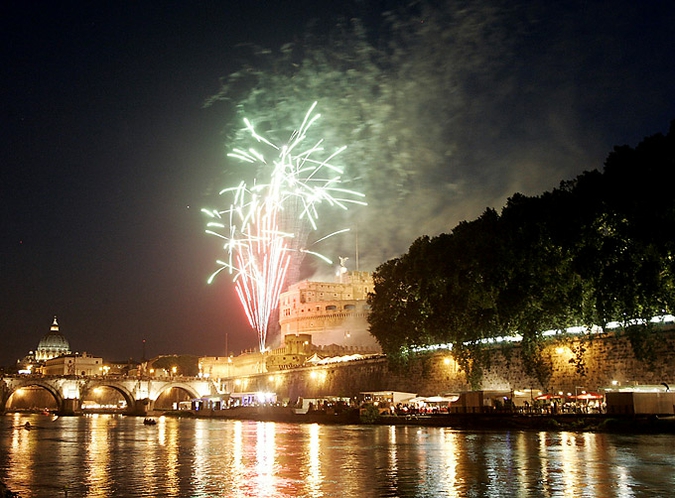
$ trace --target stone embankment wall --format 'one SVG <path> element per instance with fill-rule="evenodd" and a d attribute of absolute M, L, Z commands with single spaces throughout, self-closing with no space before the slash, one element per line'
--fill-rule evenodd
<path fill-rule="evenodd" d="M 642 360 L 637 358 L 630 341 L 624 333 L 595 335 L 582 341 L 576 340 L 559 341 L 546 348 L 543 355 L 551 364 L 551 375 L 548 385 L 543 386 L 536 380 L 525 375 L 523 362 L 519 347 L 514 348 L 513 354 L 506 357 L 498 351 L 494 354 L 491 368 L 485 372 L 483 383 L 484 389 L 545 389 L 549 391 L 573 392 L 581 387 L 587 390 L 595 390 L 605 387 L 666 384 L 675 388 L 675 326 L 654 332 L 654 354 L 653 361 Z M 581 356 L 583 363 L 583 373 L 578 371 L 574 362 L 575 352 L 581 345 L 585 350 Z"/>
<path fill-rule="evenodd" d="M 489 368 L 484 370 L 482 390 L 539 390 L 573 392 L 577 389 L 595 390 L 613 385 L 658 385 L 664 383 L 675 388 L 675 326 L 657 333 L 654 361 L 650 363 L 636 358 L 630 340 L 623 334 L 602 334 L 583 341 L 569 340 L 549 344 L 543 355 L 551 366 L 551 376 L 547 385 L 543 385 L 536 379 L 526 374 L 519 346 L 514 345 L 505 350 L 497 347 L 490 352 Z M 391 371 L 385 358 L 289 370 L 245 378 L 241 386 L 242 391 L 266 390 L 276 392 L 280 401 L 300 397 L 310 398 L 328 396 L 354 397 L 360 392 L 377 391 L 404 391 L 426 396 L 471 390 L 462 371 L 448 352 L 438 352 L 417 358 L 406 371 Z M 582 355 L 585 374 L 578 372 L 575 364 L 570 362 L 580 345 L 586 349 Z"/>

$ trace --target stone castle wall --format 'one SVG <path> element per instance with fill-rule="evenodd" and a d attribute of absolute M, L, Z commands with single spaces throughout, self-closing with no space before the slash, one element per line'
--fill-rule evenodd
<path fill-rule="evenodd" d="M 577 341 L 569 341 L 565 344 L 551 344 L 543 353 L 551 363 L 553 372 L 547 386 L 543 386 L 534 378 L 526 374 L 519 346 L 514 344 L 509 350 L 493 349 L 490 353 L 490 367 L 484 371 L 482 390 L 539 390 L 573 392 L 579 388 L 591 390 L 618 385 L 657 385 L 664 383 L 675 388 L 675 327 L 658 332 L 656 358 L 651 365 L 636 358 L 629 340 L 625 336 L 610 334 L 597 335 L 582 343 L 586 349 L 583 355 L 586 373 L 582 376 L 569 360 L 573 357 L 573 350 L 581 344 Z M 464 374 L 449 353 L 438 352 L 420 357 L 404 372 L 390 371 L 386 358 L 370 359 L 346 363 L 307 368 L 250 376 L 245 381 L 246 391 L 264 390 L 276 392 L 279 400 L 333 396 L 352 397 L 366 391 L 399 391 L 416 393 L 423 396 L 471 390 Z"/>

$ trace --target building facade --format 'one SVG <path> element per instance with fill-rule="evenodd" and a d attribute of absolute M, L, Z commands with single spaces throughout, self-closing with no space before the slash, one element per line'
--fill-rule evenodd
<path fill-rule="evenodd" d="M 100 357 L 90 356 L 85 352 L 81 354 L 68 354 L 45 360 L 39 367 L 40 373 L 46 376 L 60 376 L 65 375 L 88 376 L 93 376 L 104 375 L 104 370 L 103 359 Z"/>
<path fill-rule="evenodd" d="M 375 338 L 369 333 L 367 319 L 369 312 L 367 297 L 374 290 L 372 274 L 367 272 L 347 271 L 341 271 L 333 282 L 312 281 L 306 280 L 293 285 L 279 297 L 279 322 L 281 330 L 282 342 L 279 347 L 263 352 L 248 352 L 237 356 L 223 357 L 201 357 L 199 363 L 201 376 L 223 379 L 291 369 L 310 365 L 312 361 L 330 358 L 344 358 L 356 355 L 380 355 L 381 349 Z"/>
<path fill-rule="evenodd" d="M 279 308 L 279 320 L 282 336 L 310 334 L 312 344 L 319 346 L 336 345 L 355 348 L 360 351 L 369 352 L 380 352 L 381 350 L 375 338 L 369 333 L 367 319 L 369 308 L 367 301 L 368 294 L 373 292 L 374 286 L 371 272 L 346 271 L 339 273 L 335 282 L 302 281 L 289 287 L 288 291 L 281 294 Z"/>

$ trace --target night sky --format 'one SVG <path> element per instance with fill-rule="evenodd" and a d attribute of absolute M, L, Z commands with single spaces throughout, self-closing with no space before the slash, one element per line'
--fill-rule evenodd
<path fill-rule="evenodd" d="M 220 254 L 215 241 L 204 234 L 205 219 L 200 211 L 222 174 L 227 144 L 223 106 L 203 107 L 204 102 L 219 90 L 219 80 L 241 67 L 240 43 L 254 43 L 275 50 L 303 34 L 309 21 L 316 18 L 329 25 L 338 14 L 366 13 L 372 21 L 383 5 L 397 2 L 120 2 L 10 3 L 1 9 L 2 81 L 0 206 L 0 365 L 11 364 L 35 347 L 56 314 L 73 351 L 86 351 L 111 360 L 140 359 L 144 338 L 147 357 L 174 353 L 220 355 L 256 346 L 256 334 L 249 329 L 228 279 L 205 284 Z M 457 106 L 457 150 L 451 181 L 445 165 L 408 200 L 425 219 L 400 219 L 391 227 L 384 212 L 379 229 L 390 234 L 384 247 L 374 248 L 384 238 L 363 236 L 364 269 L 372 270 L 387 258 L 404 253 L 416 237 L 451 230 L 460 220 L 476 218 L 487 206 L 499 209 L 515 191 L 534 196 L 586 170 L 600 168 L 614 145 L 636 145 L 642 137 L 666 131 L 675 114 L 675 6 L 671 1 L 625 2 L 502 2 L 537 27 L 530 34 L 514 33 L 508 60 L 482 82 L 490 82 Z"/>

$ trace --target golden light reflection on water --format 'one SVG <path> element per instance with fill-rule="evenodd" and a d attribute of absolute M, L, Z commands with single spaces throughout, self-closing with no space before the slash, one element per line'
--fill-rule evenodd
<path fill-rule="evenodd" d="M 34 453 L 31 449 L 32 435 L 30 431 L 23 428 L 24 422 L 17 412 L 12 418 L 12 426 L 11 451 L 9 455 L 9 467 L 8 480 L 15 480 L 25 486 L 29 484 L 31 479 L 34 467 Z"/>
<path fill-rule="evenodd" d="M 232 429 L 233 436 L 232 439 L 232 449 L 231 453 L 232 457 L 231 469 L 232 479 L 236 482 L 243 482 L 245 471 L 245 467 L 243 461 L 243 425 L 241 421 L 234 421 Z"/>
<path fill-rule="evenodd" d="M 157 426 L 158 430 L 158 444 L 163 450 L 165 463 L 165 473 L 167 496 L 176 497 L 180 496 L 179 482 L 180 483 L 178 470 L 179 466 L 179 448 L 178 439 L 179 433 L 177 420 L 172 418 L 161 417 L 158 422 Z"/>
<path fill-rule="evenodd" d="M 540 470 L 539 468 L 540 481 L 542 485 L 543 496 L 551 496 L 551 488 L 550 490 L 551 477 L 549 474 L 550 465 L 549 458 L 549 451 L 548 447 L 549 441 L 549 433 L 545 432 L 538 432 L 539 450 L 539 462 Z"/>
<path fill-rule="evenodd" d="M 110 494 L 107 488 L 110 481 L 109 471 L 110 459 L 110 449 L 108 439 L 108 421 L 95 415 L 92 417 L 91 428 L 86 446 L 86 465 L 87 477 L 85 482 L 88 489 L 88 496 L 95 497 L 106 497 Z"/>
<path fill-rule="evenodd" d="M 457 457 L 457 433 L 447 430 L 442 433 L 442 452 L 444 465 L 443 480 L 443 487 L 446 489 L 451 490 L 453 494 L 459 496 L 460 490 L 457 486 L 458 481 L 457 468 L 458 464 Z"/>
<path fill-rule="evenodd" d="M 255 480 L 258 485 L 257 490 L 258 496 L 273 496 L 275 487 L 274 470 L 276 453 L 275 442 L 275 424 L 270 422 L 258 422 L 256 426 L 257 431 L 256 448 Z"/>
<path fill-rule="evenodd" d="M 528 483 L 528 478 L 530 461 L 531 457 L 534 453 L 534 448 L 531 448 L 531 443 L 532 439 L 523 432 L 520 432 L 515 434 L 515 448 L 513 452 L 514 469 L 512 479 L 517 482 Z"/>
<path fill-rule="evenodd" d="M 309 433 L 307 453 L 308 453 L 307 474 L 307 485 L 308 491 L 311 496 L 320 496 L 322 476 L 321 469 L 321 455 L 320 426 L 317 424 L 311 424 L 309 427 Z"/>
<path fill-rule="evenodd" d="M 486 488 L 488 496 L 496 495 L 504 487 L 504 480 L 507 479 L 510 472 L 511 452 L 511 434 L 508 433 L 503 436 L 503 449 L 499 452 L 488 452 L 484 454 L 485 462 L 485 474 Z"/>
<path fill-rule="evenodd" d="M 155 453 L 158 446 L 158 434 L 156 434 L 156 426 L 148 426 L 144 425 L 141 419 L 134 420 L 138 437 L 133 444 L 138 446 L 138 455 L 135 462 L 129 462 L 130 473 L 133 473 L 133 482 L 140 482 L 145 475 L 145 485 L 152 496 L 158 494 L 162 485 L 156 478 L 157 474 L 166 468 L 163 462 L 158 460 Z"/>
<path fill-rule="evenodd" d="M 607 461 L 613 451 L 606 447 L 607 436 L 603 434 L 563 432 L 559 433 L 541 432 L 538 434 L 539 448 L 539 476 L 537 480 L 542 496 L 561 496 L 570 497 L 587 496 L 592 497 L 599 496 L 626 497 L 635 496 L 630 488 L 628 475 L 621 466 L 608 466 Z M 533 482 L 533 478 L 527 479 L 527 467 L 522 466 L 522 482 Z M 611 483 L 609 489 L 605 483 Z"/>
<path fill-rule="evenodd" d="M 397 445 L 396 447 L 396 426 L 390 426 L 388 434 L 388 474 L 391 479 L 396 479 L 398 472 Z"/>
<path fill-rule="evenodd" d="M 579 477 L 578 469 L 584 462 L 580 459 L 580 455 L 583 455 L 583 446 L 578 445 L 577 435 L 573 433 L 562 433 L 560 438 L 561 456 L 561 463 L 559 475 L 560 483 L 564 496 L 573 496 L 581 490 L 583 485 Z"/>
<path fill-rule="evenodd" d="M 443 428 L 395 426 L 344 426 L 289 424 L 198 419 L 159 419 L 156 426 L 144 426 L 141 419 L 122 417 L 71 417 L 52 422 L 46 418 L 34 418 L 36 428 L 28 431 L 21 425 L 25 417 L 5 417 L 0 434 L 0 477 L 13 489 L 28 497 L 60 497 L 67 484 L 70 497 L 136 496 L 197 497 L 329 497 L 535 496 L 539 497 L 588 496 L 630 497 L 640 490 L 649 490 L 652 496 L 667 496 L 675 484 L 667 470 L 675 466 L 675 436 L 645 437 L 582 433 L 542 432 L 466 432 Z"/>
<path fill-rule="evenodd" d="M 208 437 L 208 428 L 209 420 L 200 419 L 195 421 L 194 434 L 194 457 L 192 469 L 192 474 L 195 484 L 195 492 L 199 495 L 205 495 L 207 492 L 206 484 L 209 484 L 209 469 L 208 454 L 206 450 Z"/>

